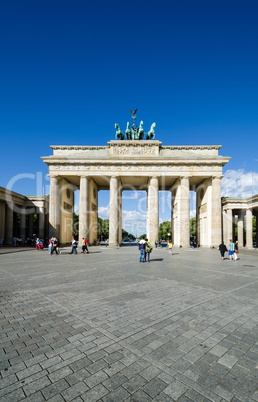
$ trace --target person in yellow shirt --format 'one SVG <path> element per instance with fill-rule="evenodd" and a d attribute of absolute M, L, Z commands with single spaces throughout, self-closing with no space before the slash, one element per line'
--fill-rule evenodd
<path fill-rule="evenodd" d="M 146 244 L 145 253 L 145 262 L 148 262 L 146 261 L 150 262 L 150 254 L 152 250 L 152 246 L 150 242 L 149 243 L 148 239 L 145 239 Z"/>
<path fill-rule="evenodd" d="M 173 246 L 172 239 L 169 239 L 168 246 L 167 245 L 169 253 L 171 256 L 172 254 L 172 250 Z"/>

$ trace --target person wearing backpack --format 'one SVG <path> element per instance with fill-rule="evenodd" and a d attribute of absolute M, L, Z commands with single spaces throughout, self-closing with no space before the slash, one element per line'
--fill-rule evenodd
<path fill-rule="evenodd" d="M 145 240 L 146 245 L 145 250 L 145 262 L 148 262 L 146 261 L 150 262 L 150 254 L 152 250 L 152 246 L 150 242 L 149 242 L 147 238 Z"/>

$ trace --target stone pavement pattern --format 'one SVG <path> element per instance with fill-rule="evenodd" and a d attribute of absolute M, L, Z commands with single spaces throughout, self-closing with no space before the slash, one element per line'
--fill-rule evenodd
<path fill-rule="evenodd" d="M 193 249 L 174 249 L 171 257 L 165 249 L 153 250 L 151 263 L 138 263 L 138 251 L 136 247 L 126 247 L 118 249 L 91 247 L 90 254 L 68 255 L 68 248 L 59 255 L 49 255 L 47 251 L 31 251 L 0 255 L 1 320 L 0 401 L 52 402 L 67 401 L 83 402 L 155 401 L 258 401 L 258 328 L 258 263 L 257 254 L 242 253 L 240 261 L 221 261 L 217 250 Z"/>

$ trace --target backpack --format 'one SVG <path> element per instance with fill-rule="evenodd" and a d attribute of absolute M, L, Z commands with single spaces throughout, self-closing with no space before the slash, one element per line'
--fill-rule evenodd
<path fill-rule="evenodd" d="M 146 245 L 146 250 L 147 252 L 151 252 L 152 250 L 152 248 L 150 243 L 149 241 Z"/>

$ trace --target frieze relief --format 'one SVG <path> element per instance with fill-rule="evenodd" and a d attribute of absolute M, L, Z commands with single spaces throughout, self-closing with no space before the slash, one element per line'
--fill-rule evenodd
<path fill-rule="evenodd" d="M 140 172 L 144 171 L 147 173 L 148 171 L 179 172 L 191 172 L 192 176 L 196 172 L 204 171 L 221 173 L 221 167 L 206 165 L 181 165 L 177 166 L 171 165 L 145 165 L 147 164 L 139 165 L 87 165 L 83 164 L 77 165 L 70 165 L 57 164 L 50 166 L 50 171 L 90 171 L 96 173 L 100 171 L 105 172 L 115 171 L 126 172 L 130 171 L 135 172 Z"/>

